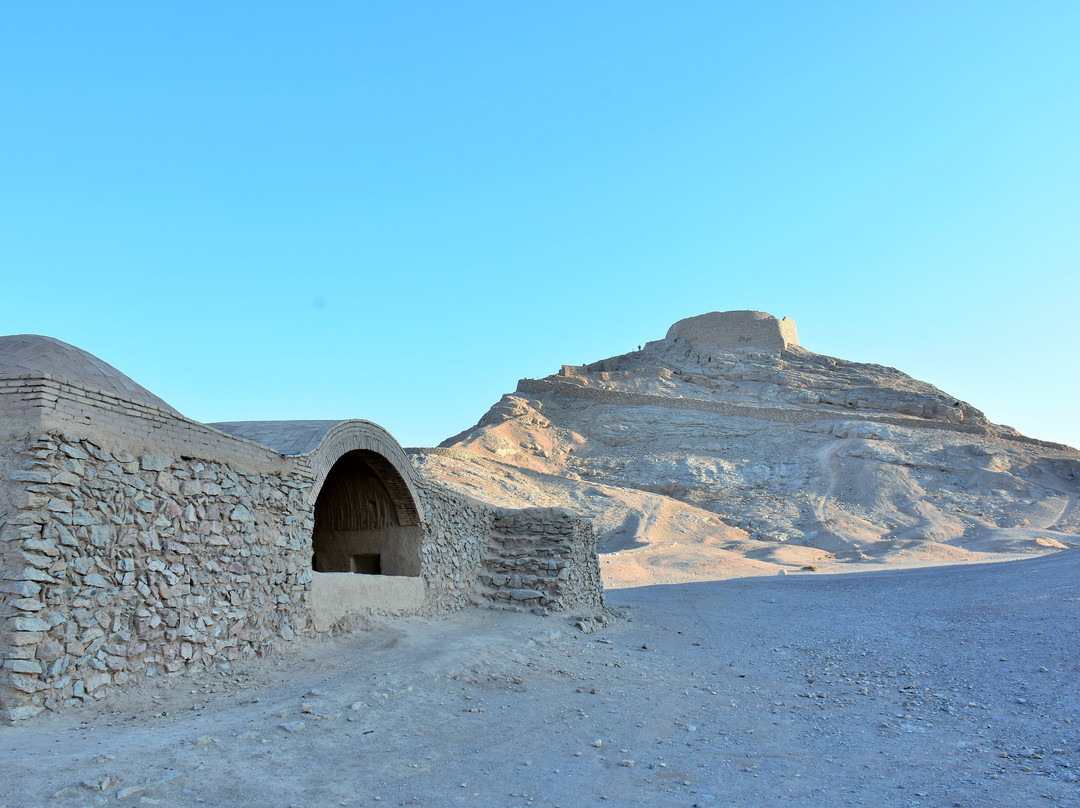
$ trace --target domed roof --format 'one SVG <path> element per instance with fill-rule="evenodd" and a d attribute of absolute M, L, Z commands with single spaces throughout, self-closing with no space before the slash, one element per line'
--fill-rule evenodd
<path fill-rule="evenodd" d="M 154 407 L 175 415 L 180 415 L 174 408 L 101 359 L 81 349 L 51 337 L 36 335 L 0 336 L 0 377 L 40 376 L 45 375 L 61 381 L 111 394 L 121 399 Z"/>

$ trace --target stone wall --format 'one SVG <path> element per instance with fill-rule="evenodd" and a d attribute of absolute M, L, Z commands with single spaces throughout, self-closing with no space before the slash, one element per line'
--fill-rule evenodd
<path fill-rule="evenodd" d="M 22 531 L 18 511 L 23 484 L 11 479 L 13 472 L 17 472 L 26 442 L 10 438 L 0 441 L 0 525 L 0 573 L 13 569 L 21 562 L 21 548 L 17 540 Z M 32 592 L 32 586 L 24 589 L 6 575 L 0 575 L 0 666 L 0 680 L 13 671 L 6 661 L 20 658 L 21 649 L 14 645 L 17 639 L 9 624 L 11 619 L 22 612 L 17 612 L 10 602 Z M 0 708 L 7 707 L 4 697 L 0 695 Z M 0 694 L 4 692 L 0 684 Z"/>
<path fill-rule="evenodd" d="M 12 720 L 89 699 L 103 686 L 191 666 L 226 668 L 233 659 L 279 650 L 310 630 L 305 601 L 309 590 L 311 517 L 304 505 L 310 483 L 273 474 L 243 474 L 221 463 L 107 450 L 90 440 L 52 430 L 26 445 L 9 476 L 25 482 L 25 502 L 11 512 L 0 531 L 5 557 L 2 604 L 8 641 L 0 684 L 0 694 Z"/>
<path fill-rule="evenodd" d="M 425 612 L 429 614 L 459 610 L 474 601 L 476 583 L 487 547 L 487 538 L 491 531 L 496 514 L 495 509 L 482 503 L 459 496 L 432 482 L 421 480 L 419 491 L 427 517 L 424 525 L 425 535 L 421 550 L 421 577 L 425 580 L 426 592 Z"/>
<path fill-rule="evenodd" d="M 284 472 L 243 470 L 220 461 L 191 457 L 178 451 L 136 454 L 64 430 L 48 429 L 32 439 L 6 441 L 0 466 L 3 509 L 0 513 L 0 615 L 0 707 L 8 720 L 24 719 L 46 709 L 60 709 L 103 695 L 110 686 L 191 667 L 227 669 L 234 659 L 284 651 L 298 640 L 319 635 L 312 622 L 311 539 L 314 525 L 311 472 L 299 464 Z M 419 507 L 425 515 L 420 574 L 424 614 L 455 611 L 471 604 L 507 603 L 515 597 L 484 574 L 507 563 L 518 564 L 537 595 L 522 604 L 560 610 L 573 604 L 602 605 L 602 589 L 591 526 L 565 512 L 508 512 L 452 493 L 429 481 L 419 480 Z M 533 544 L 537 551 L 525 554 L 492 537 L 513 524 L 523 547 Z"/>
<path fill-rule="evenodd" d="M 291 457 L 158 408 L 49 378 L 0 379 L 0 649 L 0 718 L 14 721 L 102 696 L 111 686 L 193 667 L 226 669 L 235 659 L 283 651 L 299 640 L 335 631 L 332 621 L 315 630 L 312 594 L 312 540 L 317 489 L 336 459 L 354 447 L 350 437 L 356 430 L 375 433 L 375 450 L 388 465 L 406 469 L 411 481 L 387 479 L 422 528 L 419 577 L 364 576 L 375 595 L 392 584 L 409 584 L 409 611 L 433 614 L 491 602 L 479 578 L 492 562 L 494 523 L 504 512 L 416 477 L 393 437 L 360 422 L 340 422 L 313 454 Z M 587 546 L 562 550 L 592 569 L 557 580 L 564 567 L 538 568 L 538 575 L 551 578 L 549 608 L 576 602 L 600 603 L 599 569 L 590 530 L 578 524 L 567 533 L 556 531 L 560 541 L 581 537 Z M 375 596 L 352 609 L 374 611 L 383 607 Z M 547 542 L 545 519 L 535 523 L 537 541 Z"/>
<path fill-rule="evenodd" d="M 560 508 L 528 508 L 501 512 L 495 517 L 483 570 L 477 578 L 484 596 L 499 605 L 562 610 L 574 607 L 599 608 L 603 606 L 603 593 L 596 550 L 595 535 L 591 524 Z"/>
<path fill-rule="evenodd" d="M 527 607 L 558 611 L 573 608 L 603 608 L 603 591 L 593 525 L 570 512 L 559 508 L 503 509 L 462 497 L 430 482 L 420 488 L 432 515 L 429 539 L 424 542 L 423 573 L 428 589 L 426 612 L 453 611 L 470 604 Z"/>

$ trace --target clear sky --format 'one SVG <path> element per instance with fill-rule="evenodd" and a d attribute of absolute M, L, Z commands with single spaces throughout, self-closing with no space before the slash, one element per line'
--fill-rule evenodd
<path fill-rule="evenodd" d="M 383 424 L 405 445 L 431 445 L 471 425 L 519 379 L 634 349 L 685 316 L 750 308 L 795 319 L 804 348 L 845 358 L 891 365 L 942 388 L 1030 435 L 1080 446 L 1076 313 L 1080 288 L 1080 2 L 585 2 L 35 3 L 14 1 L 0 4 L 0 333 L 47 334 L 90 350 L 196 420 L 363 417 Z"/>

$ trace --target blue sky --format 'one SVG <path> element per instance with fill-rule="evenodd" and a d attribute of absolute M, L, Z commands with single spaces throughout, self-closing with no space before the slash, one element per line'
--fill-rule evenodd
<path fill-rule="evenodd" d="M 1072 2 L 716 2 L 622 2 L 581 3 L 7 3 L 0 7 L 0 271 L 4 301 L 0 332 L 50 334 L 99 355 L 196 420 L 363 417 L 383 424 L 406 445 L 430 445 L 473 424 L 517 379 L 631 350 L 684 317 L 715 310 L 756 309 L 796 319 L 803 345 L 820 353 L 900 367 L 1033 436 L 1080 446 L 1075 318 L 1080 291 L 1080 4 Z"/>

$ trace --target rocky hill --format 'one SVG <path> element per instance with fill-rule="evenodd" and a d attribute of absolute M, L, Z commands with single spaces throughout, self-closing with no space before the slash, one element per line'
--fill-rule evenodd
<path fill-rule="evenodd" d="M 819 355 L 800 347 L 794 322 L 756 311 L 703 314 L 674 324 L 665 337 L 631 353 L 582 366 L 565 366 L 552 377 L 523 380 L 487 412 L 477 425 L 443 443 L 440 449 L 414 451 L 413 460 L 423 471 L 462 493 L 504 506 L 557 505 L 594 516 L 600 534 L 608 584 L 672 581 L 865 564 L 939 563 L 1045 552 L 1080 544 L 1080 453 L 1070 447 L 1038 441 L 988 421 L 978 409 L 895 369 Z"/>

